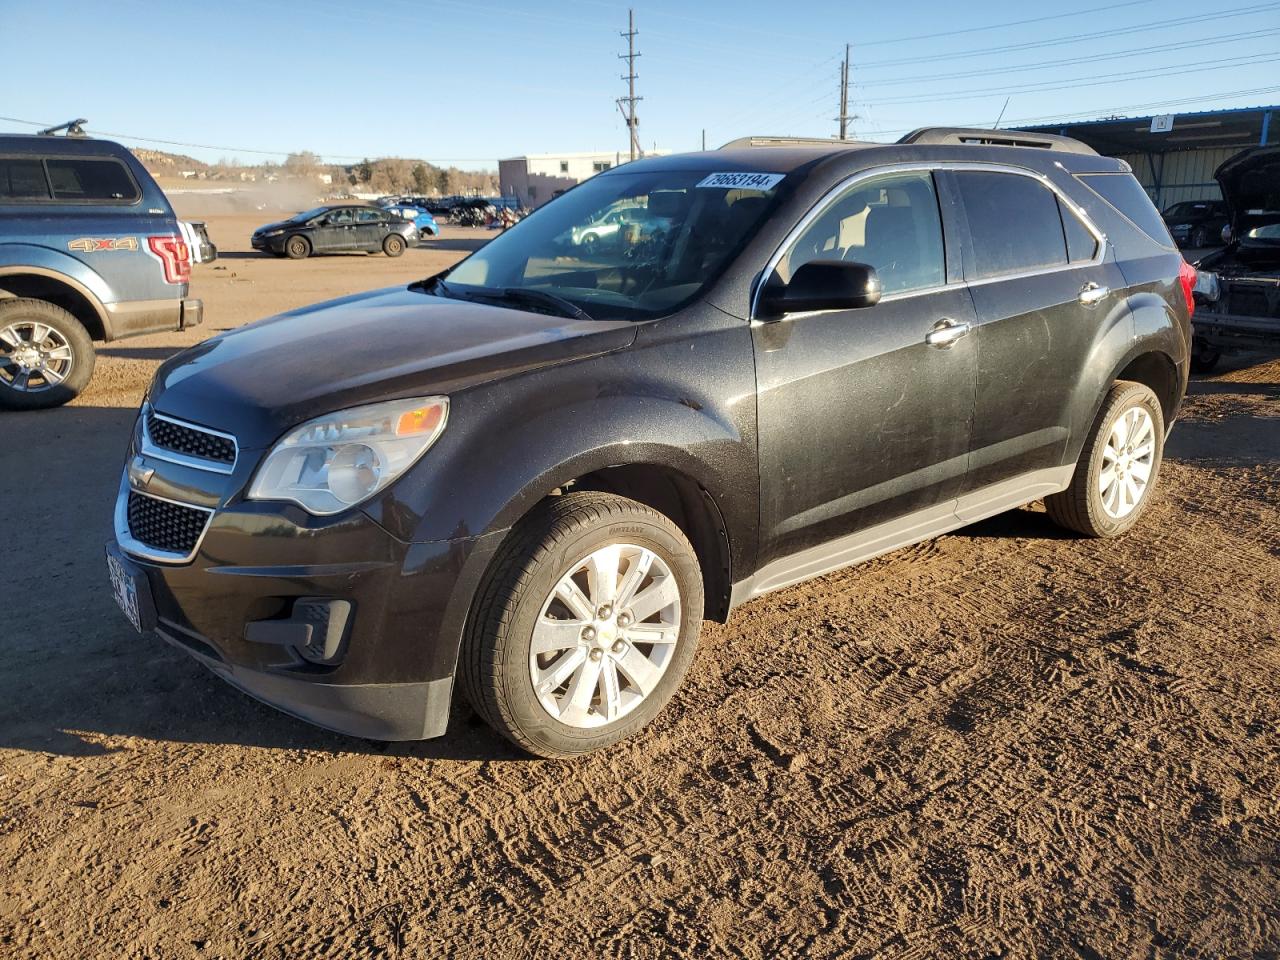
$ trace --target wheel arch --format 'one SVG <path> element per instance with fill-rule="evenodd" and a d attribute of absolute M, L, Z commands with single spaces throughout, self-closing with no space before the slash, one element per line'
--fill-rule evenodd
<path fill-rule="evenodd" d="M 112 340 L 112 329 L 105 307 L 95 294 L 81 282 L 49 268 L 25 266 L 0 267 L 0 298 L 28 298 L 46 301 L 66 310 L 83 325 L 93 340 Z"/>

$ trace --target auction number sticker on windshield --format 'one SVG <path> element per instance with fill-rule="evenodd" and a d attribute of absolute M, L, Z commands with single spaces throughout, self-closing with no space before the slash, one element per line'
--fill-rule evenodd
<path fill-rule="evenodd" d="M 764 191 L 770 190 L 785 177 L 786 174 L 753 172 L 724 172 L 720 173 L 712 173 L 696 184 L 696 188 L 746 189 Z"/>

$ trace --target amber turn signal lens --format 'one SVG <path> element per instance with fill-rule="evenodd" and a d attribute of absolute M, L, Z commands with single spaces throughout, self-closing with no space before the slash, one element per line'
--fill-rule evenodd
<path fill-rule="evenodd" d="M 439 404 L 433 404 L 402 413 L 399 418 L 395 432 L 397 436 L 403 436 L 433 432 L 440 424 L 443 414 L 443 406 Z"/>

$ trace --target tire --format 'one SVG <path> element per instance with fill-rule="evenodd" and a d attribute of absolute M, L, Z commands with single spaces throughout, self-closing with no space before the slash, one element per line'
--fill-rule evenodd
<path fill-rule="evenodd" d="M 1206 246 L 1206 230 L 1202 227 L 1198 227 L 1193 230 L 1190 239 L 1190 246 L 1193 248 L 1201 248 Z"/>
<path fill-rule="evenodd" d="M 15 410 L 45 409 L 62 405 L 77 396 L 88 385 L 94 369 L 96 358 L 91 338 L 82 324 L 67 311 L 51 303 L 36 299 L 0 299 L 0 408 Z M 43 371 L 29 361 L 42 361 Z"/>
<path fill-rule="evenodd" d="M 390 234 L 382 241 L 382 249 L 385 255 L 392 258 L 401 256 L 404 252 L 406 246 L 406 242 L 403 237 L 398 234 Z"/>
<path fill-rule="evenodd" d="M 1221 358 L 1221 349 L 1212 346 L 1199 337 L 1194 337 L 1190 361 L 1190 368 L 1192 372 L 1200 374 L 1211 373 L 1217 366 Z"/>
<path fill-rule="evenodd" d="M 288 238 L 284 246 L 285 255 L 290 259 L 298 260 L 307 258 L 312 253 L 312 246 L 308 239 L 300 235 L 296 235 Z"/>
<path fill-rule="evenodd" d="M 680 529 L 663 515 L 635 501 L 608 494 L 581 492 L 551 498 L 538 506 L 514 528 L 496 556 L 476 595 L 458 663 L 463 689 L 474 709 L 492 728 L 528 752 L 547 758 L 576 756 L 611 745 L 637 732 L 656 716 L 677 689 L 694 655 L 703 613 L 703 582 L 695 553 Z M 597 578 L 586 577 L 584 564 L 602 549 L 619 546 L 613 566 L 618 576 L 604 579 L 647 606 L 666 597 L 667 605 L 638 618 L 645 622 L 628 624 L 630 606 L 605 611 L 612 619 L 598 616 L 604 607 L 584 616 L 559 600 L 561 586 L 574 576 L 586 611 L 598 597 Z M 534 633 L 561 622 L 562 627 L 550 636 L 567 638 L 535 656 Z M 535 669 L 548 685 L 567 664 L 571 669 L 555 689 L 535 690 Z M 668 639 L 656 644 L 635 639 L 645 631 Z M 627 589 L 632 573 L 640 574 L 635 587 Z M 552 707 L 563 707 L 562 716 L 553 715 Z"/>
<path fill-rule="evenodd" d="M 1087 438 L 1070 485 L 1065 491 L 1045 498 L 1047 513 L 1056 524 L 1090 537 L 1113 538 L 1127 532 L 1147 509 L 1157 481 L 1163 452 L 1164 422 L 1160 403 L 1151 389 L 1140 383 L 1119 381 L 1111 389 Z M 1114 486 L 1105 483 L 1104 469 L 1109 462 L 1122 464 L 1118 477 L 1116 468 L 1111 468 Z M 1133 464 L 1129 468 L 1132 486 L 1123 481 L 1125 463 Z M 1140 453 L 1150 443 L 1150 452 L 1145 456 L 1130 456 L 1129 450 Z M 1117 451 L 1122 454 L 1119 460 L 1112 459 Z"/>

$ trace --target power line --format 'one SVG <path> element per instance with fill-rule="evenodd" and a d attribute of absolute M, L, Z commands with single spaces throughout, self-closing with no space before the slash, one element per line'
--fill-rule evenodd
<path fill-rule="evenodd" d="M 978 49 L 970 49 L 963 52 L 951 54 L 934 54 L 905 58 L 863 62 L 859 69 L 877 69 L 888 66 L 907 65 L 986 56 L 995 53 L 1001 53 L 1082 42 L 1097 42 L 1101 34 L 1094 32 Z M 1109 29 L 1103 36 L 1109 38 L 1136 33 L 1146 33 L 1191 24 L 1268 11 L 1280 7 L 1280 3 L 1273 2 L 1218 11 L 1214 13 L 1171 19 L 1124 28 Z"/>
<path fill-rule="evenodd" d="M 1178 41 L 1168 44 L 1152 45 L 1081 57 L 996 68 L 987 68 L 947 74 L 918 75 L 902 78 L 884 80 L 860 81 L 860 86 L 864 88 L 926 83 L 931 81 L 963 79 L 976 76 L 985 76 L 1084 64 L 1116 59 L 1131 59 L 1135 57 L 1200 47 L 1242 42 L 1242 36 L 1237 32 L 1203 39 Z M 1280 34 L 1280 29 L 1254 31 L 1246 39 L 1252 39 Z"/>
<path fill-rule="evenodd" d="M 1062 83 L 1055 81 L 1017 86 L 1006 85 L 957 91 L 943 95 L 926 95 L 889 98 L 867 102 L 882 105 L 898 105 L 915 103 L 963 100 L 991 94 L 1006 94 L 1046 92 L 1107 84 L 1116 80 L 1154 79 L 1186 73 L 1188 64 L 1182 64 L 1175 67 L 1147 68 L 1143 70 L 1094 75 L 1093 79 Z M 1206 72 L 1278 61 L 1280 57 L 1267 54 L 1255 54 L 1246 56 L 1216 61 L 1210 64 L 1195 65 L 1198 72 Z"/>

